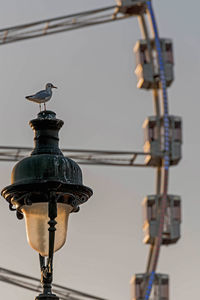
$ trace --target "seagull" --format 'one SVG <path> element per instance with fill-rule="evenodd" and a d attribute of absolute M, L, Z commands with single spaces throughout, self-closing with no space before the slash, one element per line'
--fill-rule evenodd
<path fill-rule="evenodd" d="M 46 110 L 46 106 L 45 102 L 49 101 L 51 99 L 52 95 L 52 88 L 58 88 L 56 87 L 51 83 L 47 83 L 46 85 L 46 89 L 44 90 L 42 90 L 33 95 L 28 96 L 24 97 L 28 100 L 35 102 L 39 104 L 40 110 L 41 112 L 41 105 L 43 102 L 44 106 L 44 110 Z"/>

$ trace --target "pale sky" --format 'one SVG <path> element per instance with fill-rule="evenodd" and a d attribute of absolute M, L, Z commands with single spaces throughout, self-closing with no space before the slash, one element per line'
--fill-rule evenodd
<path fill-rule="evenodd" d="M 121 150 L 142 150 L 143 144 L 142 124 L 145 118 L 153 113 L 152 93 L 136 89 L 136 78 L 134 74 L 135 60 L 132 48 L 141 36 L 136 17 L 127 20 L 38 39 L 0 46 L 0 72 L 1 90 L 0 133 L 1 145 L 20 146 L 33 146 L 33 133 L 28 124 L 29 120 L 35 118 L 39 110 L 38 105 L 26 101 L 24 97 L 43 88 L 48 81 L 59 87 L 47 107 L 57 113 L 57 117 L 65 121 L 60 133 L 60 146 L 66 148 Z M 142 219 L 141 203 L 144 197 L 155 192 L 155 173 L 153 169 L 82 166 L 85 184 L 93 189 L 94 195 L 81 209 L 79 213 L 70 215 L 67 244 L 55 254 L 54 267 L 54 282 L 113 300 L 131 299 L 129 281 L 134 273 L 141 273 L 145 271 L 149 247 L 143 244 Z M 182 214 L 183 222 L 181 227 L 182 237 L 174 246 L 162 247 L 158 268 L 158 272 L 170 275 L 170 299 L 188 300 L 196 298 L 199 293 L 200 243 L 199 232 L 200 228 L 199 215 L 200 208 L 199 193 L 199 154 L 200 150 L 199 131 L 199 84 L 200 56 L 199 19 L 200 1 L 195 1 L 154 0 L 153 3 L 159 27 L 160 36 L 174 39 L 175 80 L 169 91 L 169 114 L 183 116 L 183 158 L 179 165 L 170 169 L 170 178 L 169 193 L 182 196 Z M 74 1 L 56 0 L 1 0 L 0 28 L 47 18 L 115 4 L 114 0 L 78 0 Z M 9 211 L 7 203 L 2 197 L 0 213 L 1 235 L 0 266 L 35 276 L 40 277 L 38 254 L 27 244 L 24 221 L 17 220 L 14 213 Z M 37 294 L 0 282 L 2 299 L 29 300 L 33 299 Z M 10 176 L 14 163 L 0 163 L 1 189 L 10 183 Z"/>

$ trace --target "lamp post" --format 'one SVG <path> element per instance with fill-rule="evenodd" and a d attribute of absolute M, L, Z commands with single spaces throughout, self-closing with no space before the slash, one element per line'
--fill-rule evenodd
<path fill-rule="evenodd" d="M 30 122 L 31 127 L 35 133 L 34 142 L 35 140 L 35 146 L 30 156 L 17 163 L 13 169 L 11 182 L 12 184 L 4 188 L 1 193 L 4 198 L 9 202 L 9 206 L 11 210 L 15 210 L 19 220 L 25 217 L 28 244 L 39 253 L 41 273 L 41 281 L 43 289 L 43 293 L 36 297 L 36 300 L 58 300 L 58 297 L 51 292 L 51 286 L 53 274 L 53 254 L 63 246 L 66 240 L 68 217 L 71 212 L 77 212 L 79 209 L 79 205 L 87 201 L 92 194 L 92 190 L 82 184 L 82 173 L 80 168 L 73 160 L 64 157 L 58 145 L 59 140 L 58 133 L 64 122 L 56 118 L 56 114 L 51 111 L 43 111 L 38 114 L 38 117 Z"/>

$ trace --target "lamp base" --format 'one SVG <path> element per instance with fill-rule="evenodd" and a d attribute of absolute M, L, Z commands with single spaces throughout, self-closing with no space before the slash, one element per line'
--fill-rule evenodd
<path fill-rule="evenodd" d="M 38 295 L 35 299 L 36 300 L 59 300 L 59 298 L 54 294 L 42 294 Z"/>

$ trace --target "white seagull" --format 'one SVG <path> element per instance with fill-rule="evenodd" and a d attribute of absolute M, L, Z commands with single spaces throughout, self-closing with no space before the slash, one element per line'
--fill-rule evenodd
<path fill-rule="evenodd" d="M 45 102 L 49 101 L 51 99 L 52 95 L 52 88 L 58 88 L 56 87 L 51 83 L 47 83 L 46 85 L 46 89 L 44 90 L 42 90 L 33 95 L 27 96 L 25 98 L 31 101 L 35 102 L 39 104 L 40 110 L 41 112 L 41 105 L 43 102 L 44 106 L 44 110 L 46 110 L 46 106 Z"/>

